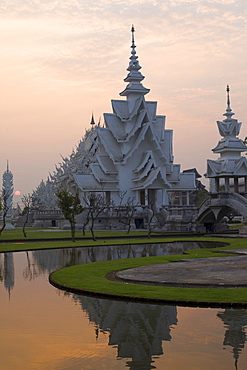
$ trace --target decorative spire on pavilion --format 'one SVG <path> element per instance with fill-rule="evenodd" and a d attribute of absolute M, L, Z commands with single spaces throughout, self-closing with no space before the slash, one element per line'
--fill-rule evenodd
<path fill-rule="evenodd" d="M 134 94 L 142 95 L 142 96 L 146 94 L 151 90 L 146 88 L 141 84 L 141 82 L 145 77 L 138 71 L 142 68 L 139 64 L 138 57 L 136 54 L 136 48 L 134 34 L 135 30 L 133 24 L 131 30 L 132 36 L 131 53 L 129 65 L 127 69 L 129 72 L 127 76 L 124 80 L 125 82 L 129 82 L 129 83 L 123 92 L 120 93 L 120 96 L 127 96 Z"/>
<path fill-rule="evenodd" d="M 226 113 L 222 114 L 227 117 L 225 121 L 224 119 L 224 122 L 231 120 L 231 117 L 236 113 L 233 113 L 231 108 L 230 105 L 230 88 L 228 84 L 226 89 L 227 95 L 227 106 Z"/>

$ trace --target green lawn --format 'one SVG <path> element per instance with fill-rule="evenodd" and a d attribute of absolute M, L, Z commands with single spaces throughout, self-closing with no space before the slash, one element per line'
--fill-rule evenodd
<path fill-rule="evenodd" d="M 228 223 L 228 227 L 231 229 L 241 229 L 244 225 L 244 223 L 231 223 L 233 224 Z"/>
<path fill-rule="evenodd" d="M 222 258 L 228 254 L 219 253 L 220 250 L 229 249 L 247 249 L 247 240 L 242 238 L 217 238 L 209 236 L 204 237 L 188 237 L 160 235 L 147 239 L 147 232 L 132 231 L 127 239 L 123 239 L 123 236 L 127 236 L 125 232 L 113 231 L 97 232 L 97 236 L 104 238 L 96 241 L 89 239 L 82 239 L 75 242 L 68 240 L 61 240 L 51 241 L 50 238 L 70 238 L 70 231 L 47 231 L 28 229 L 29 242 L 23 237 L 20 229 L 15 230 L 3 232 L 0 238 L 0 252 L 58 248 L 109 245 L 134 244 L 142 243 L 159 243 L 179 241 L 213 241 L 229 244 L 225 247 L 192 250 L 183 255 L 173 256 L 151 257 L 91 263 L 67 268 L 55 272 L 50 276 L 55 282 L 71 289 L 79 289 L 83 291 L 129 298 L 143 298 L 182 302 L 195 302 L 247 303 L 247 289 L 226 289 L 184 288 L 162 287 L 120 283 L 106 279 L 106 274 L 116 271 L 150 264 L 167 263 L 180 260 L 182 258 L 196 258 L 222 256 Z M 106 239 L 111 236 L 119 237 L 116 239 Z M 1 239 L 8 239 L 9 242 L 1 242 Z M 30 240 L 40 238 L 39 242 Z M 10 242 L 14 239 L 19 242 Z M 86 236 L 90 236 L 89 232 Z"/>
<path fill-rule="evenodd" d="M 137 298 L 155 300 L 160 300 L 181 302 L 218 303 L 247 303 L 247 289 L 229 289 L 223 288 L 219 289 L 213 288 L 181 288 L 150 286 L 140 285 L 128 283 L 129 284 L 107 280 L 106 275 L 112 272 L 146 265 L 173 262 L 178 261 L 182 258 L 196 258 L 221 256 L 223 258 L 229 254 L 218 252 L 225 249 L 247 249 L 247 244 L 246 239 L 210 238 L 211 241 L 215 241 L 229 243 L 229 245 L 225 247 L 191 250 L 184 255 L 141 258 L 98 262 L 70 267 L 54 272 L 51 276 L 51 280 L 62 287 L 74 290 L 81 290 L 86 293 L 111 295 L 115 297 Z M 208 238 L 188 238 L 192 240 L 208 241 Z M 188 241 L 188 239 L 182 239 L 178 238 L 175 240 L 181 240 Z"/>
<path fill-rule="evenodd" d="M 96 237 L 101 238 L 93 242 L 90 232 L 87 232 L 84 238 L 81 231 L 76 233 L 77 238 L 75 242 L 72 242 L 70 235 L 70 231 L 55 231 L 51 229 L 50 231 L 38 229 L 27 229 L 27 239 L 23 235 L 21 229 L 16 229 L 14 230 L 4 231 L 0 237 L 0 252 L 6 252 L 28 250 L 46 249 L 75 247 L 88 246 L 113 245 L 120 244 L 155 243 L 160 243 L 166 241 L 175 241 L 174 236 L 172 237 L 167 236 L 167 234 L 161 235 L 154 234 L 149 240 L 147 237 L 147 232 L 143 231 L 132 231 L 128 234 L 124 231 L 96 231 Z M 34 239 L 39 241 L 31 241 Z M 50 239 L 58 239 L 54 241 Z M 112 237 L 115 239 L 108 239 Z M 69 240 L 62 240 L 67 239 Z"/>
<path fill-rule="evenodd" d="M 64 230 L 51 229 L 47 229 L 49 228 L 44 229 L 26 228 L 27 238 L 24 237 L 21 228 L 17 228 L 13 230 L 4 230 L 0 236 L 0 244 L 2 240 L 10 240 L 17 239 L 21 241 L 32 239 L 51 239 L 56 238 L 60 239 L 65 238 L 71 238 L 71 234 L 70 230 L 62 231 Z M 119 236 L 127 236 L 126 231 L 95 231 L 96 237 Z M 76 231 L 76 238 L 92 238 L 91 233 L 87 230 L 85 236 L 83 236 L 81 231 Z M 147 232 L 135 230 L 130 232 L 130 236 L 141 235 L 147 235 Z"/>

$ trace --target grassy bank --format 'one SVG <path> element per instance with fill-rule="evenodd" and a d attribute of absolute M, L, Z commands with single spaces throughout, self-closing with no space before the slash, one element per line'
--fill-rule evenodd
<path fill-rule="evenodd" d="M 79 239 L 74 242 L 70 240 L 62 240 L 70 237 L 70 231 L 61 231 L 33 229 L 28 230 L 28 241 L 24 238 L 20 229 L 19 229 L 4 232 L 0 238 L 0 252 L 22 251 L 29 250 L 61 248 L 80 247 L 110 245 L 132 244 L 159 243 L 181 241 L 214 241 L 220 243 L 228 243 L 227 247 L 212 248 L 192 250 L 183 255 L 173 256 L 150 257 L 102 262 L 98 262 L 66 268 L 56 272 L 51 275 L 52 280 L 63 288 L 68 287 L 68 289 L 85 291 L 87 293 L 91 292 L 94 294 L 103 294 L 116 297 L 137 298 L 145 298 L 153 300 L 160 300 L 182 302 L 211 302 L 236 303 L 247 304 L 247 289 L 231 289 L 181 288 L 150 286 L 131 284 L 125 284 L 108 280 L 105 275 L 113 272 L 140 266 L 178 261 L 182 258 L 196 258 L 220 256 L 224 257 L 228 254 L 218 251 L 226 249 L 247 249 L 247 239 L 235 238 L 193 237 L 160 235 L 147 239 L 147 232 L 133 231 L 129 234 L 128 239 L 122 238 L 127 236 L 126 232 L 122 231 L 101 231 L 97 232 L 97 237 L 103 238 L 96 241 L 90 240 L 90 233 L 87 233 L 85 238 Z M 59 240 L 51 241 L 55 236 Z M 9 242 L 1 242 L 1 238 L 6 240 Z M 32 239 L 39 239 L 39 241 L 32 241 Z M 11 240 L 18 240 L 18 242 L 11 242 Z M 109 237 L 114 237 L 117 239 L 109 239 Z"/>
<path fill-rule="evenodd" d="M 26 229 L 27 237 L 24 237 L 21 228 L 17 228 L 13 230 L 4 230 L 0 236 L 0 244 L 2 240 L 15 240 L 17 239 L 21 241 L 36 239 L 44 240 L 57 238 L 58 239 L 71 238 L 71 232 L 68 230 L 48 229 L 42 229 L 28 228 Z M 96 237 L 110 237 L 108 236 L 116 237 L 127 236 L 128 234 L 124 231 L 112 230 L 114 231 L 95 231 Z M 81 231 L 76 231 L 76 238 L 88 238 L 92 239 L 91 232 L 86 231 L 85 236 L 83 236 Z M 133 236 L 138 235 L 143 235 L 143 236 L 147 235 L 147 231 L 132 230 L 129 235 Z"/>
<path fill-rule="evenodd" d="M 167 234 L 160 235 L 154 234 L 149 240 L 147 237 L 147 231 L 132 231 L 128 234 L 124 231 L 96 231 L 96 237 L 99 239 L 95 241 L 91 238 L 91 233 L 89 232 L 83 237 L 81 232 L 78 232 L 76 241 L 72 242 L 70 235 L 70 231 L 61 231 L 33 229 L 27 229 L 28 238 L 24 238 L 20 228 L 14 230 L 4 231 L 0 237 L 0 252 L 11 252 L 31 250 L 44 249 L 65 248 L 76 247 L 108 245 L 135 244 L 152 243 L 159 243 L 173 241 L 179 239 L 179 233 L 176 237 L 172 236 L 169 237 Z M 192 237 L 185 240 L 194 240 Z"/>
<path fill-rule="evenodd" d="M 247 249 L 247 244 L 245 239 L 229 239 L 209 238 L 213 241 L 229 243 L 229 245 L 225 247 L 192 250 L 183 255 L 155 257 L 150 257 L 99 262 L 89 264 L 70 267 L 57 271 L 51 274 L 51 281 L 61 288 L 68 288 L 73 291 L 81 291 L 86 293 L 101 294 L 108 296 L 132 298 L 135 299 L 139 298 L 144 299 L 178 302 L 219 303 L 226 303 L 247 304 L 247 289 L 226 289 L 204 288 L 179 288 L 169 287 L 149 286 L 133 284 L 126 284 L 108 280 L 106 275 L 117 271 L 146 265 L 175 262 L 179 261 L 182 258 L 196 258 L 221 256 L 223 258 L 229 254 L 222 252 L 225 249 Z M 208 240 L 208 238 L 200 238 L 200 241 L 204 240 Z"/>

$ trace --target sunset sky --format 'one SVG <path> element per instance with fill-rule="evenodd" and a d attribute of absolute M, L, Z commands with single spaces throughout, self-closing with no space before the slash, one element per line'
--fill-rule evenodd
<path fill-rule="evenodd" d="M 136 49 L 145 79 L 142 84 L 151 90 L 145 100 L 158 100 L 158 114 L 167 115 L 166 128 L 173 129 L 173 149 L 176 163 L 181 163 L 181 170 L 194 167 L 203 175 L 206 170 L 206 158 L 217 159 L 211 151 L 220 139 L 215 120 L 222 120 L 226 107 L 226 84 L 231 86 L 231 106 L 238 120 L 244 122 L 239 136 L 244 139 L 247 133 L 247 0 L 135 0 L 130 1 L 119 0 L 1 0 L 0 5 L 0 42 L 1 48 L 0 71 L 1 90 L 0 103 L 1 130 L 0 163 L 0 176 L 5 171 L 7 159 L 14 178 L 15 189 L 26 195 L 33 190 L 55 170 L 55 164 L 61 162 L 61 155 L 68 156 L 90 126 L 92 110 L 97 121 L 106 112 L 111 112 L 111 99 L 119 99 L 119 94 L 125 87 L 123 80 L 126 76 L 131 42 L 131 24 L 135 26 Z"/>

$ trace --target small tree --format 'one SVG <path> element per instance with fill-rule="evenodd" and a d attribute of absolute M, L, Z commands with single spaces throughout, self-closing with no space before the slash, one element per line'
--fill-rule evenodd
<path fill-rule="evenodd" d="M 58 199 L 57 203 L 63 214 L 66 220 L 68 220 L 70 224 L 72 240 L 73 242 L 75 241 L 75 237 L 76 217 L 77 215 L 83 212 L 84 208 L 81 206 L 78 191 L 75 195 L 65 189 L 62 189 L 58 191 L 57 190 L 56 195 Z"/>
<path fill-rule="evenodd" d="M 23 215 L 27 216 L 25 218 L 25 220 L 22 229 L 22 230 L 24 237 L 27 237 L 26 228 L 26 226 L 28 222 L 29 215 L 33 207 L 33 199 L 31 194 L 29 192 L 28 194 L 23 196 L 21 199 L 24 206 Z"/>

